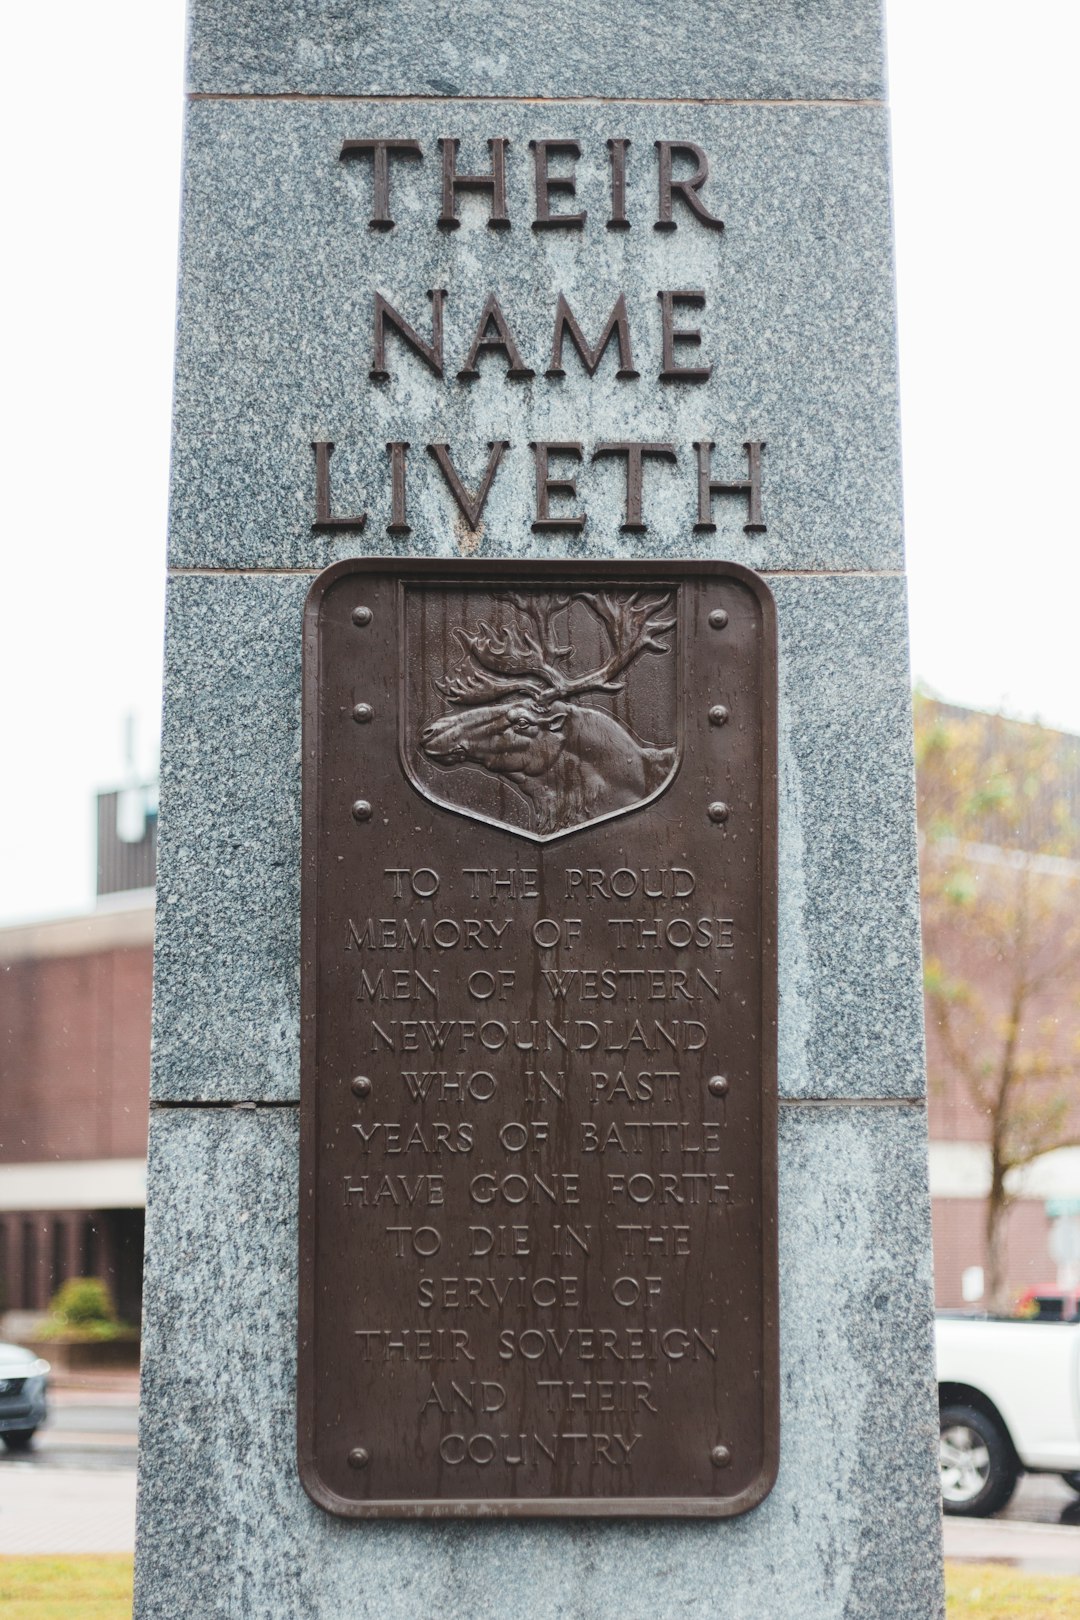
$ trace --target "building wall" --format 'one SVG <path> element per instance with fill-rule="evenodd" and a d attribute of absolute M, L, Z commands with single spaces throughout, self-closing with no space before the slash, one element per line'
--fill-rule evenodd
<path fill-rule="evenodd" d="M 1015 968 L 980 953 L 961 929 L 947 935 L 939 931 L 938 953 L 950 974 L 978 996 L 976 1017 L 957 1026 L 963 1034 L 977 1029 L 980 1042 L 975 1057 L 986 1061 L 992 1082 L 1004 1046 L 1006 1017 L 1015 986 Z M 928 998 L 925 1007 L 928 1083 L 929 1131 L 932 1140 L 989 1142 L 991 1126 L 990 1114 L 978 1105 L 945 1050 L 934 1005 Z M 1020 1027 L 1021 1053 L 1027 1056 L 1040 1054 L 1067 1073 L 1075 1065 L 1080 1033 L 1080 1002 L 1072 979 L 1053 981 L 1045 994 L 1027 999 Z M 1080 1140 L 1080 1080 L 1074 1085 L 1071 1111 L 1060 1123 L 1061 1140 Z M 1058 1087 L 1049 1082 L 1040 1093 L 1048 1102 L 1055 1099 Z M 1031 972 L 1043 970 L 1044 960 L 1033 956 Z M 1067 914 L 1059 920 L 1062 926 L 1071 925 L 1073 919 Z M 1048 940 L 1043 947 L 1048 955 L 1053 948 Z"/>
<path fill-rule="evenodd" d="M 0 1310 L 43 1312 L 61 1283 L 71 1277 L 94 1276 L 107 1281 L 120 1320 L 137 1326 L 141 1311 L 144 1210 L 127 1208 L 90 1211 L 38 1211 L 0 1212 Z"/>
<path fill-rule="evenodd" d="M 97 893 L 100 897 L 153 886 L 155 880 L 157 835 L 157 786 L 151 782 L 97 795 Z"/>
<path fill-rule="evenodd" d="M 937 1300 L 940 1306 L 960 1306 L 960 1275 L 967 1267 L 986 1265 L 985 1200 L 990 1184 L 991 1102 L 1000 1086 L 1004 1053 L 1015 1039 L 1012 1105 L 1022 1102 L 1053 1122 L 1053 1130 L 1037 1144 L 1046 1149 L 1025 1169 L 1010 1174 L 1005 1185 L 1017 1200 L 1006 1220 L 1006 1293 L 1014 1296 L 1035 1283 L 1054 1283 L 1058 1274 L 1047 1210 L 1080 1203 L 1080 1154 L 1068 1144 L 1080 1142 L 1080 997 L 1078 917 L 1080 889 L 1080 738 L 1005 718 L 916 698 L 924 947 L 928 968 L 954 986 L 947 1004 L 927 996 L 925 1009 Z M 960 892 L 970 901 L 966 907 L 950 903 Z"/>
<path fill-rule="evenodd" d="M 0 931 L 0 1309 L 42 1310 L 60 1282 L 74 1275 L 99 1275 L 110 1283 L 120 1314 L 137 1321 L 140 1308 L 143 1210 L 133 1204 L 131 1162 L 146 1158 L 154 907 L 145 903 L 125 910 L 102 910 L 89 916 Z M 83 1172 L 57 1186 L 56 1165 L 86 1165 L 94 1187 L 94 1207 L 88 1207 Z M 49 1188 L 49 1201 L 34 1193 L 36 1184 Z"/>
<path fill-rule="evenodd" d="M 145 1154 L 152 960 L 150 947 L 108 949 L 90 954 L 4 963 L 0 979 L 0 1079 L 4 1100 L 0 1134 L 0 1157 L 6 1162 L 127 1157 Z"/>
<path fill-rule="evenodd" d="M 936 1304 L 940 1308 L 953 1309 L 971 1305 L 963 1299 L 961 1280 L 965 1268 L 987 1266 L 985 1235 L 985 1201 L 980 1198 L 932 1198 L 932 1210 Z M 1030 1286 L 1054 1282 L 1056 1269 L 1048 1249 L 1050 1226 L 1044 1201 L 1036 1199 L 1019 1200 L 1006 1217 L 1007 1271 L 1010 1292 L 1018 1294 Z"/>
<path fill-rule="evenodd" d="M 989 1187 L 991 1116 L 978 1105 L 945 1051 L 932 1002 L 926 1004 L 929 1136 L 932 1144 L 974 1144 L 985 1151 L 981 1186 L 968 1189 L 936 1186 L 931 1174 L 936 1304 L 940 1309 L 963 1306 L 959 1278 L 966 1267 L 986 1265 L 985 1196 L 962 1197 L 963 1190 L 981 1193 Z M 1012 1298 L 1034 1283 L 1054 1283 L 1058 1269 L 1049 1249 L 1050 1226 L 1043 1197 L 1019 1197 L 1006 1220 L 1006 1294 Z M 1031 1002 L 1020 1038 L 1066 1066 L 1080 1036 L 1080 1011 L 1059 988 L 1056 993 Z M 943 950 L 950 970 L 976 986 L 985 1006 L 984 1022 L 989 1033 L 982 1053 L 992 1062 L 998 1049 L 992 1032 L 1005 1015 L 1009 991 L 1007 971 L 972 959 L 969 942 L 960 935 Z M 1071 1115 L 1061 1120 L 1061 1141 L 1080 1141 L 1080 1088 L 1078 1084 Z M 1053 1188 L 1054 1193 L 1080 1195 L 1080 1183 L 1067 1181 Z"/>

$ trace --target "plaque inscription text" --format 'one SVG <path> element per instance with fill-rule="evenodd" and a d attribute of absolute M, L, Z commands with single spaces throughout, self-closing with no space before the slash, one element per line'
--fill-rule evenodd
<path fill-rule="evenodd" d="M 778 1451 L 775 1220 L 775 635 L 771 597 L 758 577 L 732 564 L 445 563 L 384 560 L 338 563 L 315 582 L 305 620 L 303 1043 L 299 1452 L 302 1481 L 319 1505 L 342 1515 L 731 1515 L 757 1504 L 773 1484 Z"/>

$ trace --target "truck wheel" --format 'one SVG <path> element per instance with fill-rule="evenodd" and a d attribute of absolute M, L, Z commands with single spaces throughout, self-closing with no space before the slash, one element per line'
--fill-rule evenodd
<path fill-rule="evenodd" d="M 1080 1471 L 1062 1472 L 1061 1477 L 1066 1484 L 1075 1492 L 1080 1493 Z"/>
<path fill-rule="evenodd" d="M 1000 1425 L 977 1409 L 963 1405 L 946 1405 L 940 1409 L 940 1469 L 944 1513 L 955 1516 L 986 1517 L 999 1511 L 1008 1503 L 1016 1487 L 1019 1470 L 1008 1436 Z"/>
<path fill-rule="evenodd" d="M 23 1452 L 30 1448 L 36 1429 L 31 1429 L 7 1431 L 1 1437 L 7 1450 L 14 1452 Z"/>

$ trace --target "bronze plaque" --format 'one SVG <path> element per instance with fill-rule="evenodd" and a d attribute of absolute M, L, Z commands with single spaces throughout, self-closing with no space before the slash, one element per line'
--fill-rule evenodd
<path fill-rule="evenodd" d="M 776 661 L 773 599 L 747 569 L 724 563 L 456 563 L 378 559 L 338 563 L 315 581 L 304 617 L 303 1032 L 298 1442 L 301 1480 L 316 1503 L 340 1516 L 733 1515 L 756 1505 L 773 1485 L 778 1461 L 776 1225 Z"/>

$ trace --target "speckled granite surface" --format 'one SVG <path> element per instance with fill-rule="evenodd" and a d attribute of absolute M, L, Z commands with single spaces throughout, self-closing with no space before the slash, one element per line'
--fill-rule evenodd
<path fill-rule="evenodd" d="M 630 11 L 615 0 L 579 0 L 571 12 L 531 0 L 503 0 L 499 6 L 412 0 L 193 0 L 189 48 L 189 81 L 196 92 L 421 97 L 594 95 L 670 98 L 863 98 L 881 96 L 883 83 L 881 7 L 875 0 L 690 0 L 677 12 L 646 5 Z"/>

